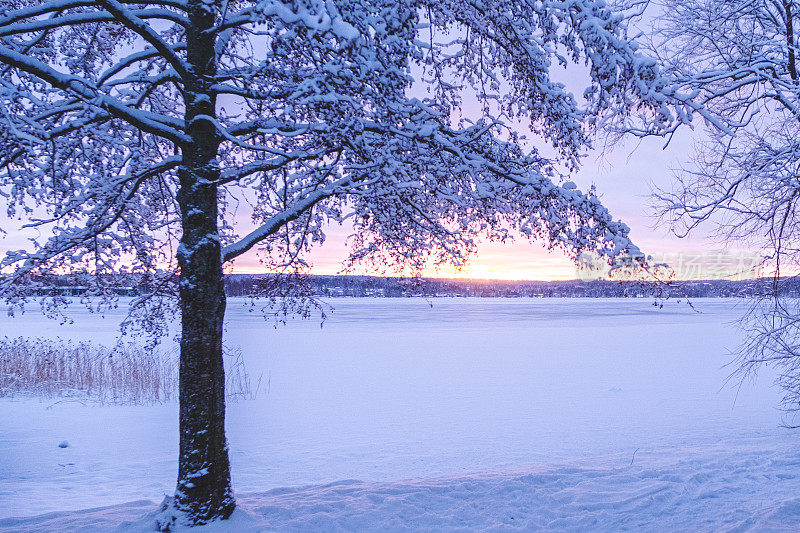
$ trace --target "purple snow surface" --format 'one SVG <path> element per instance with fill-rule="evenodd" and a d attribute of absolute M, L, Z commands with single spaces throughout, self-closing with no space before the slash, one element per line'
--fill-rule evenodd
<path fill-rule="evenodd" d="M 780 427 L 779 394 L 766 370 L 754 382 L 724 384 L 732 351 L 741 340 L 733 322 L 745 309 L 736 300 L 696 300 L 698 312 L 671 300 L 659 311 L 646 299 L 335 299 L 335 311 L 322 329 L 316 321 L 296 321 L 276 329 L 235 299 L 228 304 L 227 345 L 241 347 L 252 380 L 263 378 L 258 398 L 229 404 L 228 426 L 234 483 L 241 506 L 233 520 L 208 531 L 317 530 L 471 530 L 475 529 L 644 530 L 795 529 L 800 522 L 800 446 L 797 433 Z M 137 531 L 151 528 L 156 503 L 173 490 L 177 452 L 177 405 L 101 406 L 76 400 L 52 401 L 17 397 L 0 401 L 0 531 Z M 20 319 L 0 319 L 4 332 L 112 342 L 121 312 L 103 319 L 77 310 L 75 324 L 62 327 L 31 312 Z"/>

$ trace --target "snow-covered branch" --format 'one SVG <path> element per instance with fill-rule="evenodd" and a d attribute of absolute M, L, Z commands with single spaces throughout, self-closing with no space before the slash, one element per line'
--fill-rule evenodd
<path fill-rule="evenodd" d="M 98 0 L 99 3 L 120 22 L 126 27 L 137 34 L 156 49 L 172 66 L 184 80 L 188 76 L 189 67 L 176 53 L 169 44 L 162 40 L 161 36 L 146 23 L 142 19 L 137 13 L 128 9 L 116 0 Z M 189 27 L 189 20 L 181 18 L 179 21 L 183 26 Z"/>
<path fill-rule="evenodd" d="M 230 261 L 243 254 L 284 228 L 289 223 L 297 219 L 321 201 L 344 191 L 353 184 L 353 178 L 343 178 L 298 200 L 288 209 L 274 215 L 259 227 L 236 242 L 224 247 L 222 251 L 222 262 Z"/>
<path fill-rule="evenodd" d="M 53 86 L 78 97 L 115 117 L 120 118 L 143 131 L 160 136 L 179 144 L 187 140 L 180 128 L 184 125 L 179 120 L 171 117 L 159 115 L 131 108 L 118 100 L 102 93 L 87 80 L 60 72 L 40 61 L 12 50 L 6 47 L 0 46 L 0 61 L 43 80 Z"/>

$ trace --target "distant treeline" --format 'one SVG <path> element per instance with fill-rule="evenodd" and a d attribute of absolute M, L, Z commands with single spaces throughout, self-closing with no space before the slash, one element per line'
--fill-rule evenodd
<path fill-rule="evenodd" d="M 773 287 L 773 280 L 769 278 L 735 281 L 727 280 L 652 282 L 595 280 L 539 281 L 517 281 L 423 278 L 416 279 L 366 276 L 312 275 L 306 277 L 307 289 L 316 296 L 325 297 L 492 297 L 646 297 L 656 295 L 676 297 L 750 297 L 769 293 Z M 232 274 L 225 277 L 226 293 L 230 296 L 245 296 L 254 293 L 269 277 L 265 275 Z M 788 296 L 800 296 L 800 280 L 788 278 L 781 283 L 781 292 Z"/>
<path fill-rule="evenodd" d="M 597 280 L 523 281 L 385 277 L 370 276 L 314 275 L 286 279 L 270 274 L 230 274 L 225 276 L 225 289 L 228 296 L 245 296 L 270 294 L 311 295 L 322 297 L 510 297 L 643 297 L 658 296 L 681 297 L 750 297 L 768 294 L 774 289 L 772 278 L 733 281 L 723 280 L 655 282 Z M 147 281 L 130 275 L 116 275 L 113 280 L 98 284 L 96 278 L 86 274 L 66 276 L 50 276 L 45 284 L 32 284 L 27 294 L 58 294 L 66 296 L 76 296 L 95 292 L 99 284 L 121 296 L 133 296 L 147 293 L 152 289 Z M 779 292 L 785 296 L 800 297 L 800 279 L 791 277 L 780 280 Z"/>

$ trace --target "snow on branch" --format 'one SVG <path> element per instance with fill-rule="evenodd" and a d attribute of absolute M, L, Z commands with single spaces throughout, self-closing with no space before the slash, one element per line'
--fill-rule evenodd
<path fill-rule="evenodd" d="M 44 32 L 55 29 L 87 24 L 118 21 L 122 19 L 122 14 L 116 14 L 109 10 L 111 14 L 100 12 L 86 12 L 78 14 L 66 15 L 24 23 L 20 22 L 12 22 L 16 17 L 11 17 L 7 20 L 0 19 L 0 37 L 4 37 L 23 34 Z M 141 19 L 154 19 L 167 20 L 185 26 L 189 26 L 189 21 L 177 15 L 173 12 L 164 10 L 139 10 L 133 11 L 125 10 L 125 17 L 131 17 L 130 25 L 132 30 L 148 35 L 151 40 L 155 32 L 145 30 L 146 25 Z M 134 23 L 135 19 L 139 23 Z"/>
<path fill-rule="evenodd" d="M 346 21 L 334 3 L 322 0 L 313 0 L 305 2 L 286 2 L 279 0 L 260 0 L 236 13 L 230 15 L 219 25 L 212 30 L 219 32 L 243 26 L 261 23 L 271 19 L 278 20 L 282 26 L 292 26 L 299 25 L 316 34 L 329 34 L 345 42 L 351 42 L 358 38 L 360 34 L 358 29 L 352 24 Z"/>
<path fill-rule="evenodd" d="M 38 227 L 77 218 L 82 221 L 78 227 L 67 227 L 58 231 L 43 244 L 35 254 L 10 252 L 0 264 L 0 268 L 7 267 L 19 262 L 23 263 L 13 274 L 4 278 L 0 287 L 8 287 L 29 273 L 42 267 L 62 255 L 91 243 L 126 216 L 126 208 L 146 180 L 178 167 L 182 161 L 181 157 L 171 157 L 158 164 L 141 172 L 117 177 L 110 181 L 99 186 L 71 199 L 63 205 L 55 216 L 45 219 L 34 219 L 24 227 Z"/>
<path fill-rule="evenodd" d="M 319 202 L 336 194 L 344 191 L 353 184 L 353 178 L 343 178 L 298 200 L 288 209 L 274 215 L 258 228 L 234 243 L 224 247 L 222 251 L 222 257 L 223 263 L 232 260 L 248 251 L 258 244 L 276 233 L 290 222 L 297 219 Z"/>
<path fill-rule="evenodd" d="M 189 67 L 175 52 L 168 43 L 162 40 L 161 36 L 156 32 L 135 13 L 129 10 L 116 0 L 98 0 L 98 2 L 126 27 L 136 33 L 161 53 L 161 54 L 184 79 L 188 77 L 188 73 Z M 189 21 L 185 19 L 179 19 L 184 26 L 189 26 Z"/>
<path fill-rule="evenodd" d="M 62 73 L 42 62 L 24 55 L 6 47 L 0 46 L 0 61 L 39 78 L 55 87 L 77 96 L 88 103 L 108 112 L 113 116 L 123 119 L 143 131 L 164 137 L 179 144 L 187 139 L 179 128 L 183 126 L 181 122 L 171 117 L 156 115 L 131 108 L 118 100 L 102 93 L 87 80 L 79 77 Z"/>

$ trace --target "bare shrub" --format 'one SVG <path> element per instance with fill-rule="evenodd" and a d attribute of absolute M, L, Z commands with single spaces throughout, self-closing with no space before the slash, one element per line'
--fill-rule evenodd
<path fill-rule="evenodd" d="M 27 394 L 49 398 L 82 398 L 110 404 L 139 404 L 170 401 L 176 398 L 178 389 L 177 353 L 151 349 L 132 343 L 119 344 L 110 348 L 90 342 L 79 342 L 20 337 L 11 339 L 5 336 L 0 342 L 0 397 Z M 234 399 L 250 399 L 256 396 L 260 383 L 253 389 L 240 350 L 225 350 L 230 357 L 225 363 L 229 370 L 226 386 L 227 396 Z"/>

